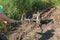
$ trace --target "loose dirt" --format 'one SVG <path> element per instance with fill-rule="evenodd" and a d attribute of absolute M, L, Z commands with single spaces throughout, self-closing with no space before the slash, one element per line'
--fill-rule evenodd
<path fill-rule="evenodd" d="M 21 27 L 20 27 L 11 34 L 9 35 L 8 39 L 11 40 L 60 40 L 60 7 L 58 7 L 53 11 L 51 13 L 51 17 L 50 15 L 49 19 L 53 19 L 53 21 L 54 23 L 51 22 L 46 25 L 47 24 L 42 25 L 43 33 L 41 33 L 41 28 L 37 25 L 35 24 L 37 23 L 33 22 L 27 23 L 27 22 L 22 24 Z M 50 11 L 51 11 L 51 8 L 48 12 L 44 12 L 47 13 Z M 45 15 L 46 15 L 47 14 L 45 14 Z"/>

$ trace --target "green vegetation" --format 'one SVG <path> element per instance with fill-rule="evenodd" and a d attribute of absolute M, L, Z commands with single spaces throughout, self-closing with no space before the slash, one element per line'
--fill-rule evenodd
<path fill-rule="evenodd" d="M 2 5 L 4 7 L 4 14 L 8 17 L 12 19 L 15 19 L 15 20 L 20 20 L 23 13 L 29 12 L 28 11 L 37 11 L 37 10 L 41 10 L 46 8 L 50 6 L 55 6 L 55 5 L 59 5 L 60 2 L 60 0 L 0 0 L 0 5 Z M 1 22 L 0 24 L 0 30 L 2 29 L 2 30 L 7 30 L 7 28 L 9 28 L 9 26 L 7 26 L 7 25 Z M 2 28 L 3 28 L 3 29 Z"/>

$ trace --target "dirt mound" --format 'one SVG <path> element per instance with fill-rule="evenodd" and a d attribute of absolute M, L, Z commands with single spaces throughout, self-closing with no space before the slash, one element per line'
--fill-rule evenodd
<path fill-rule="evenodd" d="M 56 9 L 52 10 L 53 9 L 52 7 L 49 11 L 46 11 L 44 12 L 44 15 L 41 16 L 44 16 L 44 17 L 42 17 L 44 19 L 45 16 L 45 19 L 48 18 L 48 19 L 53 19 L 53 23 L 52 22 L 50 22 L 46 24 L 43 22 L 44 24 L 43 23 L 41 27 L 42 27 L 43 30 L 43 33 L 41 33 L 41 29 L 40 26 L 37 25 L 35 22 L 30 22 L 30 23 L 28 23 L 26 22 L 26 23 L 24 23 L 21 25 L 21 27 L 18 28 L 18 30 L 14 31 L 14 33 L 10 34 L 8 38 L 9 38 L 9 40 L 60 40 L 60 7 L 56 7 Z M 48 17 L 46 17 L 47 13 L 49 13 Z M 50 14 L 51 14 L 51 15 Z M 49 15 L 50 15 L 50 16 Z M 48 21 L 47 21 L 48 22 Z"/>

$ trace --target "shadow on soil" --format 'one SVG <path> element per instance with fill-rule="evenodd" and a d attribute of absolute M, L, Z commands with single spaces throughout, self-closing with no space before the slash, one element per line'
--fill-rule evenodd
<path fill-rule="evenodd" d="M 41 25 L 41 28 L 43 24 L 47 24 L 46 25 L 50 23 L 50 22 L 54 23 L 53 19 L 49 19 L 45 20 L 41 20 L 40 24 L 41 23 L 40 27 Z"/>
<path fill-rule="evenodd" d="M 52 33 L 56 31 L 52 30 L 54 29 L 50 30 L 49 30 L 44 33 L 37 33 L 43 36 L 38 40 L 47 40 L 51 38 L 51 36 L 52 38 L 54 34 Z"/>
<path fill-rule="evenodd" d="M 40 23 L 41 33 L 43 32 L 42 25 L 46 24 L 44 25 L 46 25 L 50 23 L 50 22 L 53 23 L 54 23 L 53 19 L 49 19 L 45 20 L 42 20 L 40 21 L 41 25 Z"/>

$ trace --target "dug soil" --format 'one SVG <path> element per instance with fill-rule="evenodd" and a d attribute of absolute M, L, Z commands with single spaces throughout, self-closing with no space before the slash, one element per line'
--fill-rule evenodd
<path fill-rule="evenodd" d="M 49 18 L 49 19 L 53 19 L 53 23 L 51 22 L 50 22 L 47 24 L 43 24 L 42 26 L 43 32 L 41 34 L 41 28 L 34 22 L 28 22 L 30 23 L 27 22 L 22 24 L 21 27 L 20 27 L 7 37 L 9 38 L 7 39 L 12 40 L 60 40 L 60 7 L 56 7 L 56 9 L 53 9 L 55 10 L 51 12 L 51 15 Z M 47 12 L 47 11 L 44 13 L 48 13 L 50 11 L 52 10 L 51 9 Z M 47 14 L 45 14 L 45 15 L 46 15 Z"/>

